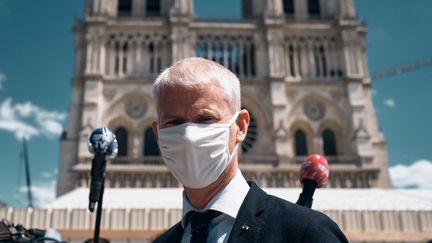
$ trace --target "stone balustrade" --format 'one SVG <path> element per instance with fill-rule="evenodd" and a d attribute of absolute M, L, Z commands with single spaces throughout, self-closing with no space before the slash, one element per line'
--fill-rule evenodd
<path fill-rule="evenodd" d="M 147 188 L 158 187 L 179 187 L 180 185 L 164 165 L 134 164 L 107 164 L 106 187 L 121 188 L 125 187 L 138 188 L 143 187 Z M 276 166 L 269 164 L 247 164 L 240 162 L 240 169 L 247 180 L 252 180 L 263 187 L 278 187 L 282 188 L 295 187 L 300 187 L 299 176 L 300 164 L 294 165 L 282 165 Z M 365 166 L 360 168 L 355 165 L 331 165 L 331 170 L 327 187 L 334 188 L 370 188 L 376 186 L 378 176 L 379 172 L 379 168 Z M 77 172 L 78 179 L 74 187 L 88 187 L 90 182 L 90 175 L 91 163 L 82 163 L 74 166 L 74 171 Z"/>

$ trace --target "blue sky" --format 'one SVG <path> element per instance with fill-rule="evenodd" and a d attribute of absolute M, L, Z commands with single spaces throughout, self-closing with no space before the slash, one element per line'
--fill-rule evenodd
<path fill-rule="evenodd" d="M 61 126 L 66 126 L 67 112 L 71 99 L 71 89 L 70 82 L 72 75 L 74 56 L 73 34 L 72 29 L 74 17 L 82 15 L 83 1 L 49 0 L 32 1 L 28 0 L 0 0 L 0 185 L 0 200 L 12 206 L 24 206 L 26 202 L 23 191 L 24 179 L 23 165 L 20 161 L 21 142 L 17 138 L 17 131 L 24 130 L 33 135 L 28 143 L 32 179 L 39 203 L 52 197 L 56 178 L 56 170 L 59 158 L 59 136 Z M 432 151 L 429 140 L 432 135 L 432 100 L 430 96 L 432 89 L 432 68 L 430 67 L 376 81 L 372 86 L 374 92 L 373 101 L 376 108 L 379 126 L 387 139 L 389 156 L 394 178 L 399 178 L 397 186 L 419 183 L 406 178 L 418 178 L 420 174 L 430 173 L 432 179 Z M 393 66 L 425 59 L 432 58 L 432 30 L 430 26 L 432 22 L 432 1 L 426 0 L 407 1 L 403 0 L 356 0 L 356 9 L 359 19 L 367 22 L 368 29 L 367 44 L 368 65 L 371 72 L 377 71 Z M 196 11 L 200 17 L 213 17 L 222 14 L 226 17 L 235 17 L 239 12 L 239 3 L 234 7 L 226 6 L 233 0 L 212 1 L 196 0 Z"/>

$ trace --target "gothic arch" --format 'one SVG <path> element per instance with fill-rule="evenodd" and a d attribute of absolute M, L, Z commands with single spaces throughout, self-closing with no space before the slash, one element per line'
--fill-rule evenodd
<path fill-rule="evenodd" d="M 120 17 L 128 17 L 132 15 L 132 6 L 133 8 L 132 0 L 119 0 L 117 4 L 117 16 Z"/>
<path fill-rule="evenodd" d="M 326 143 L 324 136 L 325 131 L 330 131 L 333 133 L 335 141 L 335 154 L 326 154 L 329 156 L 337 156 L 344 155 L 347 150 L 346 146 L 345 145 L 350 143 L 348 143 L 342 139 L 347 137 L 342 128 L 339 122 L 336 121 L 332 119 L 327 119 L 320 123 L 319 127 L 317 131 L 317 136 L 319 136 L 321 140 L 321 150 L 320 152 L 325 155 L 325 149 Z M 327 142 L 331 142 L 332 141 L 327 141 Z M 332 146 L 334 145 L 329 145 Z"/>
<path fill-rule="evenodd" d="M 333 101 L 326 97 L 317 93 L 312 93 L 302 97 L 298 100 L 295 103 L 292 107 L 289 113 L 288 118 L 295 117 L 299 117 L 295 114 L 302 114 L 300 117 L 304 119 L 309 120 L 312 122 L 321 122 L 327 118 L 331 114 L 332 119 L 348 121 L 349 117 L 346 116 L 344 111 Z M 308 103 L 315 103 L 322 104 L 324 109 L 325 114 L 321 117 L 319 117 L 315 120 L 312 119 L 305 114 L 304 106 Z M 295 119 L 292 119 L 291 122 L 295 122 Z"/>
<path fill-rule="evenodd" d="M 145 136 L 149 134 L 146 134 L 148 129 L 151 129 L 152 125 L 152 122 L 156 120 L 156 117 L 146 117 L 143 121 L 142 120 L 138 126 L 138 130 L 137 133 L 139 137 L 140 141 L 139 152 L 140 156 L 159 156 L 160 154 L 160 152 L 158 150 L 159 154 L 146 154 L 146 153 L 145 149 L 147 145 L 153 145 L 152 142 L 156 142 L 157 141 L 150 141 L 150 142 L 151 144 L 148 143 L 149 141 L 146 141 L 148 136 Z M 157 146 L 157 143 L 156 144 L 153 144 L 155 145 Z"/>
<path fill-rule="evenodd" d="M 119 116 L 115 118 L 108 122 L 108 127 L 114 134 L 116 131 L 116 129 L 120 128 L 124 128 L 127 132 L 127 139 L 126 144 L 127 142 L 126 151 L 126 156 L 129 157 L 132 155 L 133 139 L 133 133 L 134 131 L 132 123 L 126 118 L 122 116 Z"/>
<path fill-rule="evenodd" d="M 324 153 L 323 146 L 324 146 L 322 134 L 325 129 L 329 129 L 334 133 L 334 137 L 336 141 L 336 151 L 338 156 L 349 154 L 349 145 L 352 141 L 348 141 L 348 135 L 351 125 L 351 119 L 336 102 L 324 96 L 317 93 L 313 93 L 304 96 L 297 100 L 290 111 L 288 117 L 288 124 L 291 129 L 291 138 L 294 138 L 293 129 L 299 120 L 307 121 L 307 123 L 312 127 L 312 139 L 308 139 L 308 148 L 312 148 L 308 153 Z M 318 112 L 311 112 L 307 114 L 306 104 L 315 103 L 323 107 L 315 109 L 324 109 L 323 115 Z M 294 139 L 292 139 L 293 147 L 293 155 L 295 155 Z"/>
<path fill-rule="evenodd" d="M 106 59 L 105 63 L 106 73 L 111 77 L 155 78 L 159 71 L 170 63 L 170 48 L 167 48 L 170 42 L 168 33 L 147 30 L 149 31 L 108 31 L 105 35 Z M 122 69 L 117 67 L 126 66 Z M 123 48 L 127 46 L 126 50 Z M 127 71 L 125 73 L 123 69 Z"/>
<path fill-rule="evenodd" d="M 117 95 L 117 99 L 115 99 L 109 104 L 105 110 L 102 124 L 107 124 L 114 119 L 113 116 L 121 115 L 129 118 L 127 119 L 139 121 L 146 118 L 149 114 L 148 114 L 151 107 L 154 106 L 154 102 L 152 98 L 148 94 L 141 92 L 134 91 L 129 93 Z M 134 111 L 140 113 L 144 114 L 138 114 L 134 117 L 135 116 L 127 113 L 129 112 L 134 112 L 132 108 L 131 111 L 127 111 L 125 108 L 127 101 L 143 102 L 142 103 L 144 110 L 142 111 Z M 134 104 L 129 104 L 132 105 Z"/>
<path fill-rule="evenodd" d="M 306 148 L 307 154 L 315 153 L 316 152 L 315 147 L 316 147 L 314 143 L 314 130 L 310 123 L 310 121 L 302 119 L 299 119 L 292 123 L 290 130 L 291 138 L 292 143 L 293 155 L 296 156 L 296 141 L 297 143 L 295 136 L 296 131 L 300 130 L 303 131 L 306 137 Z M 301 156 L 306 156 L 304 155 L 298 155 Z"/>

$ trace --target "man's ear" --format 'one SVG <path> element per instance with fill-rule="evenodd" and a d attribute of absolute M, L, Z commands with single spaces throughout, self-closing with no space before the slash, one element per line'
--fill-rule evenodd
<path fill-rule="evenodd" d="M 241 143 L 245 138 L 247 134 L 248 128 L 250 121 L 250 117 L 248 112 L 246 109 L 242 109 L 239 113 L 239 114 L 236 120 L 236 123 L 239 129 L 238 130 L 236 136 L 236 141 L 237 143 Z"/>
<path fill-rule="evenodd" d="M 152 123 L 152 130 L 155 136 L 157 143 L 158 141 L 158 134 L 157 123 L 158 122 L 154 121 Z"/>

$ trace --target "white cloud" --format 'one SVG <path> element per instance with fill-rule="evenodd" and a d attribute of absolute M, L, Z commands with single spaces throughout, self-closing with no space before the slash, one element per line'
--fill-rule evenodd
<path fill-rule="evenodd" d="M 42 172 L 41 175 L 42 177 L 47 178 L 51 178 L 52 176 L 52 174 L 50 172 L 46 171 L 44 172 Z"/>
<path fill-rule="evenodd" d="M 28 101 L 23 103 L 12 104 L 12 99 L 7 97 L 0 105 L 0 130 L 5 130 L 14 133 L 17 139 L 27 138 L 28 139 L 35 136 L 44 136 L 50 138 L 60 134 L 63 130 L 62 123 L 66 117 L 65 112 L 48 111 L 40 107 L 35 105 Z"/>
<path fill-rule="evenodd" d="M 393 187 L 400 188 L 425 188 L 432 189 L 432 161 L 423 159 L 416 161 L 410 165 L 398 165 L 390 167 L 390 174 Z"/>
<path fill-rule="evenodd" d="M 35 184 L 31 186 L 31 189 L 33 201 L 34 206 L 38 207 L 42 207 L 52 202 L 55 198 L 55 196 L 56 180 L 51 180 L 51 181 L 35 183 Z M 19 191 L 19 195 L 17 196 L 21 197 L 19 198 L 26 197 L 27 193 L 27 187 L 25 186 L 21 186 L 18 191 Z"/>
<path fill-rule="evenodd" d="M 6 80 L 7 79 L 5 74 L 0 72 L 0 90 L 4 89 L 3 88 L 3 84 Z"/>
<path fill-rule="evenodd" d="M 45 178 L 52 178 L 56 176 L 58 172 L 58 169 L 56 168 L 51 171 L 45 171 L 41 172 L 41 176 Z"/>
<path fill-rule="evenodd" d="M 387 107 L 394 108 L 396 105 L 396 103 L 394 99 L 388 98 L 390 99 L 385 99 L 384 101 L 384 105 L 389 106 Z"/>

